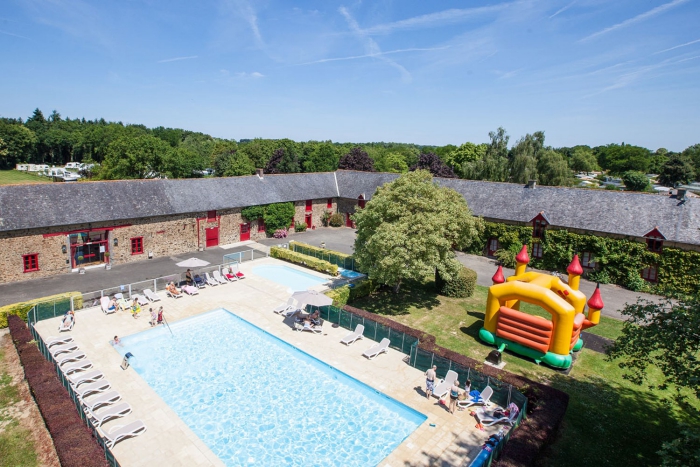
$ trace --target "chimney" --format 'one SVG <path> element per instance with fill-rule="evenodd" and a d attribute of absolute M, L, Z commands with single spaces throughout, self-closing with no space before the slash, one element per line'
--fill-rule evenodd
<path fill-rule="evenodd" d="M 529 180 L 527 184 L 527 188 L 535 189 L 536 187 L 536 180 Z"/>
<path fill-rule="evenodd" d="M 261 168 L 256 168 L 256 175 L 261 179 L 263 179 L 264 170 Z"/>

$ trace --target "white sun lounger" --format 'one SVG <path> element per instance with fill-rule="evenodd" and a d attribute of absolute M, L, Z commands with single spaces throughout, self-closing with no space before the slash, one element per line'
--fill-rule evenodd
<path fill-rule="evenodd" d="M 74 325 L 75 321 L 71 316 L 71 318 L 68 324 L 65 324 L 65 321 L 62 319 L 58 329 L 59 332 L 72 330 L 72 329 Z"/>
<path fill-rule="evenodd" d="M 439 399 L 443 397 L 450 389 L 458 378 L 458 374 L 450 369 L 446 375 L 444 379 L 437 385 L 435 387 L 432 394 L 435 397 Z"/>
<path fill-rule="evenodd" d="M 106 407 L 99 411 L 95 412 L 87 409 L 86 413 L 93 421 L 93 422 L 97 428 L 107 421 L 124 417 L 133 411 L 131 407 L 126 401 L 118 404 Z"/>
<path fill-rule="evenodd" d="M 69 375 L 73 373 L 78 372 L 84 371 L 93 367 L 91 361 L 84 359 L 85 360 L 80 360 L 72 364 L 67 365 L 62 368 L 62 370 L 65 375 Z"/>
<path fill-rule="evenodd" d="M 513 426 L 519 414 L 519 408 L 514 403 L 510 403 L 508 407 L 509 412 L 509 416 L 497 416 L 489 415 L 485 412 L 483 408 L 478 410 L 475 417 L 480 424 L 484 426 L 490 426 L 494 425 L 498 423 L 504 423 Z"/>
<path fill-rule="evenodd" d="M 205 272 L 205 275 L 206 283 L 211 286 L 215 286 L 219 285 L 218 281 L 212 279 L 208 272 Z"/>
<path fill-rule="evenodd" d="M 152 302 L 160 301 L 161 299 L 157 294 L 150 289 L 144 289 L 143 293 L 146 297 L 147 298 Z"/>
<path fill-rule="evenodd" d="M 77 351 L 68 354 L 64 354 L 60 355 L 56 358 L 56 362 L 62 367 L 65 363 L 86 359 L 86 355 L 81 351 Z"/>
<path fill-rule="evenodd" d="M 229 270 L 224 269 L 223 274 L 224 277 L 231 282 L 235 282 L 240 280 L 233 270 L 231 269 L 227 269 Z"/>
<path fill-rule="evenodd" d="M 488 406 L 490 403 L 490 399 L 493 394 L 493 389 L 488 385 L 481 393 L 479 399 L 474 399 L 470 397 L 466 400 L 456 402 L 460 408 L 466 408 L 478 405 L 483 406 Z"/>
<path fill-rule="evenodd" d="M 111 405 L 121 400 L 120 394 L 116 391 L 110 391 L 99 394 L 94 397 L 92 397 L 88 400 L 83 400 L 83 404 L 85 409 L 92 411 L 94 411 L 103 406 Z"/>
<path fill-rule="evenodd" d="M 109 449 L 113 448 L 115 444 L 124 439 L 137 436 L 146 431 L 146 427 L 141 420 L 137 420 L 126 425 L 113 426 L 109 432 L 103 432 L 100 430 L 101 435 L 103 436 Z"/>
<path fill-rule="evenodd" d="M 59 345 L 66 344 L 72 342 L 73 342 L 73 338 L 70 336 L 61 337 L 53 336 L 46 339 L 45 344 L 47 348 L 50 348 L 55 345 Z"/>
<path fill-rule="evenodd" d="M 340 342 L 349 346 L 349 345 L 353 343 L 359 339 L 363 339 L 364 326 L 362 324 L 358 324 L 355 329 L 355 331 L 343 338 Z"/>
<path fill-rule="evenodd" d="M 131 307 L 131 303 L 126 299 L 125 298 L 121 298 L 116 301 L 118 305 L 122 311 L 130 311 Z"/>
<path fill-rule="evenodd" d="M 111 302 L 110 298 L 107 296 L 103 296 L 100 300 L 100 304 L 102 311 L 106 314 L 116 313 L 116 305 L 114 309 L 109 309 L 109 306 Z"/>
<path fill-rule="evenodd" d="M 377 356 L 382 353 L 388 352 L 388 348 L 390 344 L 390 340 L 387 338 L 383 338 L 380 343 L 373 346 L 363 353 L 364 356 L 371 360 Z"/>
<path fill-rule="evenodd" d="M 134 295 L 133 298 L 135 298 L 140 306 L 146 306 L 150 304 L 150 301 L 145 297 L 141 295 Z"/>
<path fill-rule="evenodd" d="M 104 392 L 111 388 L 111 384 L 105 379 L 102 379 L 95 382 L 83 385 L 81 387 L 73 389 L 75 393 L 81 400 L 90 395 Z"/>
<path fill-rule="evenodd" d="M 214 270 L 212 274 L 213 274 L 213 278 L 221 284 L 225 284 L 228 283 L 228 280 L 221 276 L 220 272 L 218 270 Z"/>
<path fill-rule="evenodd" d="M 73 376 L 67 377 L 72 386 L 76 388 L 85 383 L 95 382 L 96 381 L 105 378 L 102 372 L 98 370 L 94 370 L 89 372 L 80 372 Z"/>
<path fill-rule="evenodd" d="M 280 314 L 286 317 L 289 317 L 293 315 L 306 309 L 306 304 L 305 304 L 300 305 L 298 309 L 293 306 L 285 311 L 281 312 Z"/>
<path fill-rule="evenodd" d="M 57 346 L 51 349 L 50 348 L 50 352 L 54 358 L 63 353 L 67 353 L 78 350 L 78 346 L 73 341 L 72 343 L 68 343 L 63 345 Z"/>
<path fill-rule="evenodd" d="M 189 295 L 195 295 L 199 294 L 198 289 L 197 287 L 187 285 L 182 287 L 182 292 L 186 293 Z M 182 295 L 183 294 L 176 296 L 177 297 L 181 297 Z"/>
<path fill-rule="evenodd" d="M 274 313 L 278 313 L 281 314 L 286 312 L 290 310 L 294 310 L 295 309 L 294 305 L 295 299 L 291 297 L 290 297 L 286 303 L 280 305 L 274 309 L 273 310 Z"/>
<path fill-rule="evenodd" d="M 317 326 L 307 323 L 309 322 L 304 322 L 302 326 L 297 323 L 295 323 L 295 329 L 300 332 L 307 331 L 311 332 L 315 334 L 319 334 L 322 333 L 322 324 Z"/>

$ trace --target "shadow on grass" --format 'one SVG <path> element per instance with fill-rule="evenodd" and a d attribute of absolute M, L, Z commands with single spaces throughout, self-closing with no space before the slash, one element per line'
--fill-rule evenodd
<path fill-rule="evenodd" d="M 370 296 L 354 301 L 351 305 L 374 313 L 391 316 L 396 316 L 409 314 L 411 308 L 431 310 L 439 306 L 440 302 L 435 292 L 433 283 L 428 282 L 406 281 L 402 286 L 399 294 L 395 294 L 391 289 L 383 289 Z"/>

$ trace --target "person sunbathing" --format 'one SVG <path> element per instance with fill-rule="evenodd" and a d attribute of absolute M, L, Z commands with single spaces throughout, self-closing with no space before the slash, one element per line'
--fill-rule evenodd
<path fill-rule="evenodd" d="M 117 305 L 117 300 L 116 298 L 112 298 L 109 303 L 108 308 L 108 310 L 112 310 L 116 311 Z"/>
<path fill-rule="evenodd" d="M 166 290 L 172 295 L 180 295 L 181 293 L 181 291 L 175 286 L 174 282 L 170 282 L 166 287 Z"/>

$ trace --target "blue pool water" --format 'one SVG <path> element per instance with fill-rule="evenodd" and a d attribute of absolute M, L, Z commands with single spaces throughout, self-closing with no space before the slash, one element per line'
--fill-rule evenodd
<path fill-rule="evenodd" d="M 252 269 L 252 273 L 264 278 L 286 286 L 290 288 L 294 291 L 301 291 L 306 290 L 310 287 L 325 283 L 327 279 L 305 273 L 296 269 L 285 266 L 257 266 Z"/>
<path fill-rule="evenodd" d="M 365 274 L 360 273 L 352 270 L 348 270 L 343 268 L 338 268 L 338 271 L 341 276 L 345 278 L 352 279 L 358 278 L 361 277 L 365 277 Z"/>
<path fill-rule="evenodd" d="M 171 324 L 174 338 L 164 326 L 123 338 L 120 353 L 132 352 L 131 365 L 210 449 L 228 466 L 254 465 L 267 466 L 375 466 L 392 451 L 426 419 L 424 415 L 369 387 L 254 326 L 223 308 Z"/>

